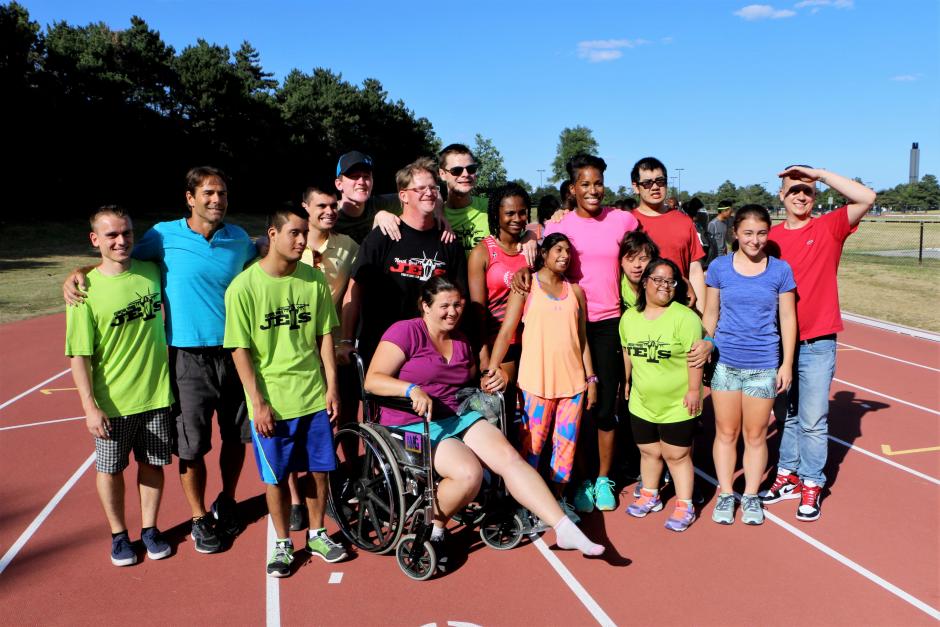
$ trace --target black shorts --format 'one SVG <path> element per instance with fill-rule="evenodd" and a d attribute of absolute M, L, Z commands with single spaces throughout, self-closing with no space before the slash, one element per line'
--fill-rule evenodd
<path fill-rule="evenodd" d="M 654 423 L 635 416 L 631 414 L 630 419 L 634 440 L 637 445 L 650 444 L 660 441 L 678 447 L 691 447 L 695 435 L 697 419 L 693 418 L 679 422 L 671 423 Z"/>
<path fill-rule="evenodd" d="M 211 450 L 212 416 L 216 413 L 222 442 L 251 443 L 251 426 L 247 413 L 245 395 L 231 356 L 231 351 L 220 347 L 189 348 L 169 347 L 169 358 L 171 383 L 176 400 L 176 432 L 175 451 L 179 458 L 188 461 L 200 459 Z"/>
<path fill-rule="evenodd" d="M 587 339 L 591 354 L 592 365 L 598 378 L 597 387 L 597 400 L 595 406 L 585 414 L 600 431 L 613 431 L 618 421 L 617 412 L 617 397 L 625 379 L 622 349 L 619 333 L 619 316 L 611 319 L 586 323 Z"/>

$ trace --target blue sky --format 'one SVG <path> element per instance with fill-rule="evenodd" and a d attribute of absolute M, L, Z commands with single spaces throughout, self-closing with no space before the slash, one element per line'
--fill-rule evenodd
<path fill-rule="evenodd" d="M 196 3 L 179 0 L 20 0 L 42 26 L 62 20 L 79 25 L 101 21 L 116 29 L 128 27 L 131 15 L 140 15 L 179 51 L 199 37 L 235 48 L 246 38 L 260 51 L 263 66 L 280 79 L 293 68 L 328 67 L 356 84 L 369 77 L 380 79 L 392 98 L 404 100 L 416 114 L 430 119 L 443 142 L 471 142 L 477 132 L 491 139 L 503 155 L 510 176 L 538 184 L 541 168 L 547 181 L 560 130 L 580 124 L 592 129 L 608 164 L 607 183 L 614 188 L 629 182 L 629 169 L 640 156 L 657 155 L 673 173 L 680 167 L 682 190 L 713 190 L 727 178 L 738 184 L 764 183 L 774 187 L 779 170 L 789 163 L 809 163 L 870 182 L 879 189 L 907 181 L 910 142 L 921 143 L 921 173 L 940 174 L 940 7 L 938 0 L 792 0 L 762 4 L 728 0 L 600 1 L 565 2 L 535 1 L 404 3 L 364 0 L 355 3 L 286 1 L 206 0 Z"/>

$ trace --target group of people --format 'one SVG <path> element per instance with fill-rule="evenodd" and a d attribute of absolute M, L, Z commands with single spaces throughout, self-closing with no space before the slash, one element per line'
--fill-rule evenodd
<path fill-rule="evenodd" d="M 421 431 L 429 419 L 439 486 L 431 539 L 446 571 L 447 522 L 478 494 L 486 469 L 501 475 L 510 494 L 556 536 L 558 546 L 597 556 L 604 551 L 579 530 L 580 514 L 617 508 L 616 463 L 638 452 L 640 477 L 626 513 L 637 518 L 664 509 L 659 490 L 665 465 L 675 489 L 675 506 L 664 526 L 682 532 L 694 522 L 692 446 L 702 402 L 703 373 L 709 365 L 716 430 L 713 452 L 720 487 L 711 518 L 726 525 L 735 521 L 734 473 L 738 437 L 744 432 L 742 523 L 763 523 L 763 504 L 798 498 L 797 519 L 818 519 L 825 476 L 828 393 L 835 365 L 835 334 L 842 329 L 835 278 L 843 243 L 875 201 L 873 191 L 844 177 L 807 166 L 790 166 L 779 174 L 786 221 L 773 227 L 766 208 L 747 204 L 729 217 L 735 250 L 707 261 L 692 219 L 667 204 L 667 166 L 651 156 L 637 162 L 629 175 L 638 204 L 631 210 L 603 206 L 605 161 L 589 154 L 571 158 L 559 205 L 539 206 L 540 223 L 530 223 L 530 198 L 518 184 L 474 194 L 478 164 L 468 147 L 452 143 L 434 159 L 421 158 L 397 171 L 397 194 L 373 196 L 372 158 L 358 151 L 339 157 L 334 184 L 308 187 L 299 204 L 271 211 L 265 235 L 253 242 L 243 229 L 225 222 L 228 200 L 224 173 L 206 166 L 186 174 L 188 216 L 151 227 L 135 246 L 131 217 L 118 206 L 103 207 L 91 217 L 91 242 L 102 253 L 100 265 L 75 271 L 63 285 L 68 308 L 66 350 L 97 452 L 97 487 L 112 533 L 111 562 L 125 566 L 138 560 L 125 524 L 123 472 L 133 448 L 137 461 L 144 547 L 152 560 L 171 554 L 156 525 L 165 467 L 176 453 L 183 491 L 192 511 L 192 540 L 197 552 L 217 552 L 242 528 L 234 498 L 247 443 L 251 442 L 277 539 L 265 567 L 270 576 L 289 576 L 294 549 L 289 532 L 306 529 L 306 549 L 329 562 L 345 559 L 346 551 L 324 528 L 327 476 L 337 463 L 331 435 L 336 423 L 358 420 L 361 391 L 351 354 L 356 351 L 367 366 L 365 388 L 374 394 L 409 398 L 412 413 L 383 409 L 379 420 L 396 428 Z M 466 386 L 503 394 L 511 426 L 505 435 L 474 410 L 458 415 L 457 393 Z M 767 428 L 774 399 L 782 393 L 789 399 L 775 480 L 763 494 L 757 494 L 767 465 Z M 222 491 L 207 509 L 205 495 L 213 413 L 219 425 Z M 841 193 L 850 204 L 821 217 L 812 216 L 818 180 Z M 549 460 L 542 452 L 551 437 Z"/>

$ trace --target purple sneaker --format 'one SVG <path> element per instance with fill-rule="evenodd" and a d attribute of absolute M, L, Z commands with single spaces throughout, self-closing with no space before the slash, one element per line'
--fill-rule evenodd
<path fill-rule="evenodd" d="M 685 531 L 692 523 L 696 518 L 694 508 L 691 502 L 684 503 L 682 502 L 677 502 L 676 507 L 673 513 L 667 520 L 665 524 L 665 528 L 672 531 L 679 532 Z"/>
<path fill-rule="evenodd" d="M 659 494 L 649 490 L 641 489 L 640 496 L 631 504 L 626 508 L 626 513 L 634 517 L 644 517 L 651 512 L 660 511 L 663 507 Z"/>

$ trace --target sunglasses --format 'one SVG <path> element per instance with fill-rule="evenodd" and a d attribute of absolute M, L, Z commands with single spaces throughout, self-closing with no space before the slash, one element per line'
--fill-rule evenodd
<path fill-rule="evenodd" d="M 655 185 L 661 187 L 665 187 L 667 183 L 667 177 L 658 177 L 654 179 L 642 180 L 637 182 L 636 184 L 641 187 L 647 190 L 651 189 Z"/>
<path fill-rule="evenodd" d="M 462 175 L 465 169 L 469 175 L 475 175 L 479 168 L 479 165 L 475 164 L 473 164 L 466 166 L 456 166 L 446 169 L 451 175 L 457 177 Z"/>
<path fill-rule="evenodd" d="M 816 191 L 815 187 L 810 185 L 804 184 L 798 184 L 792 186 L 785 191 L 785 196 L 796 194 L 802 192 L 809 196 L 816 196 Z"/>

